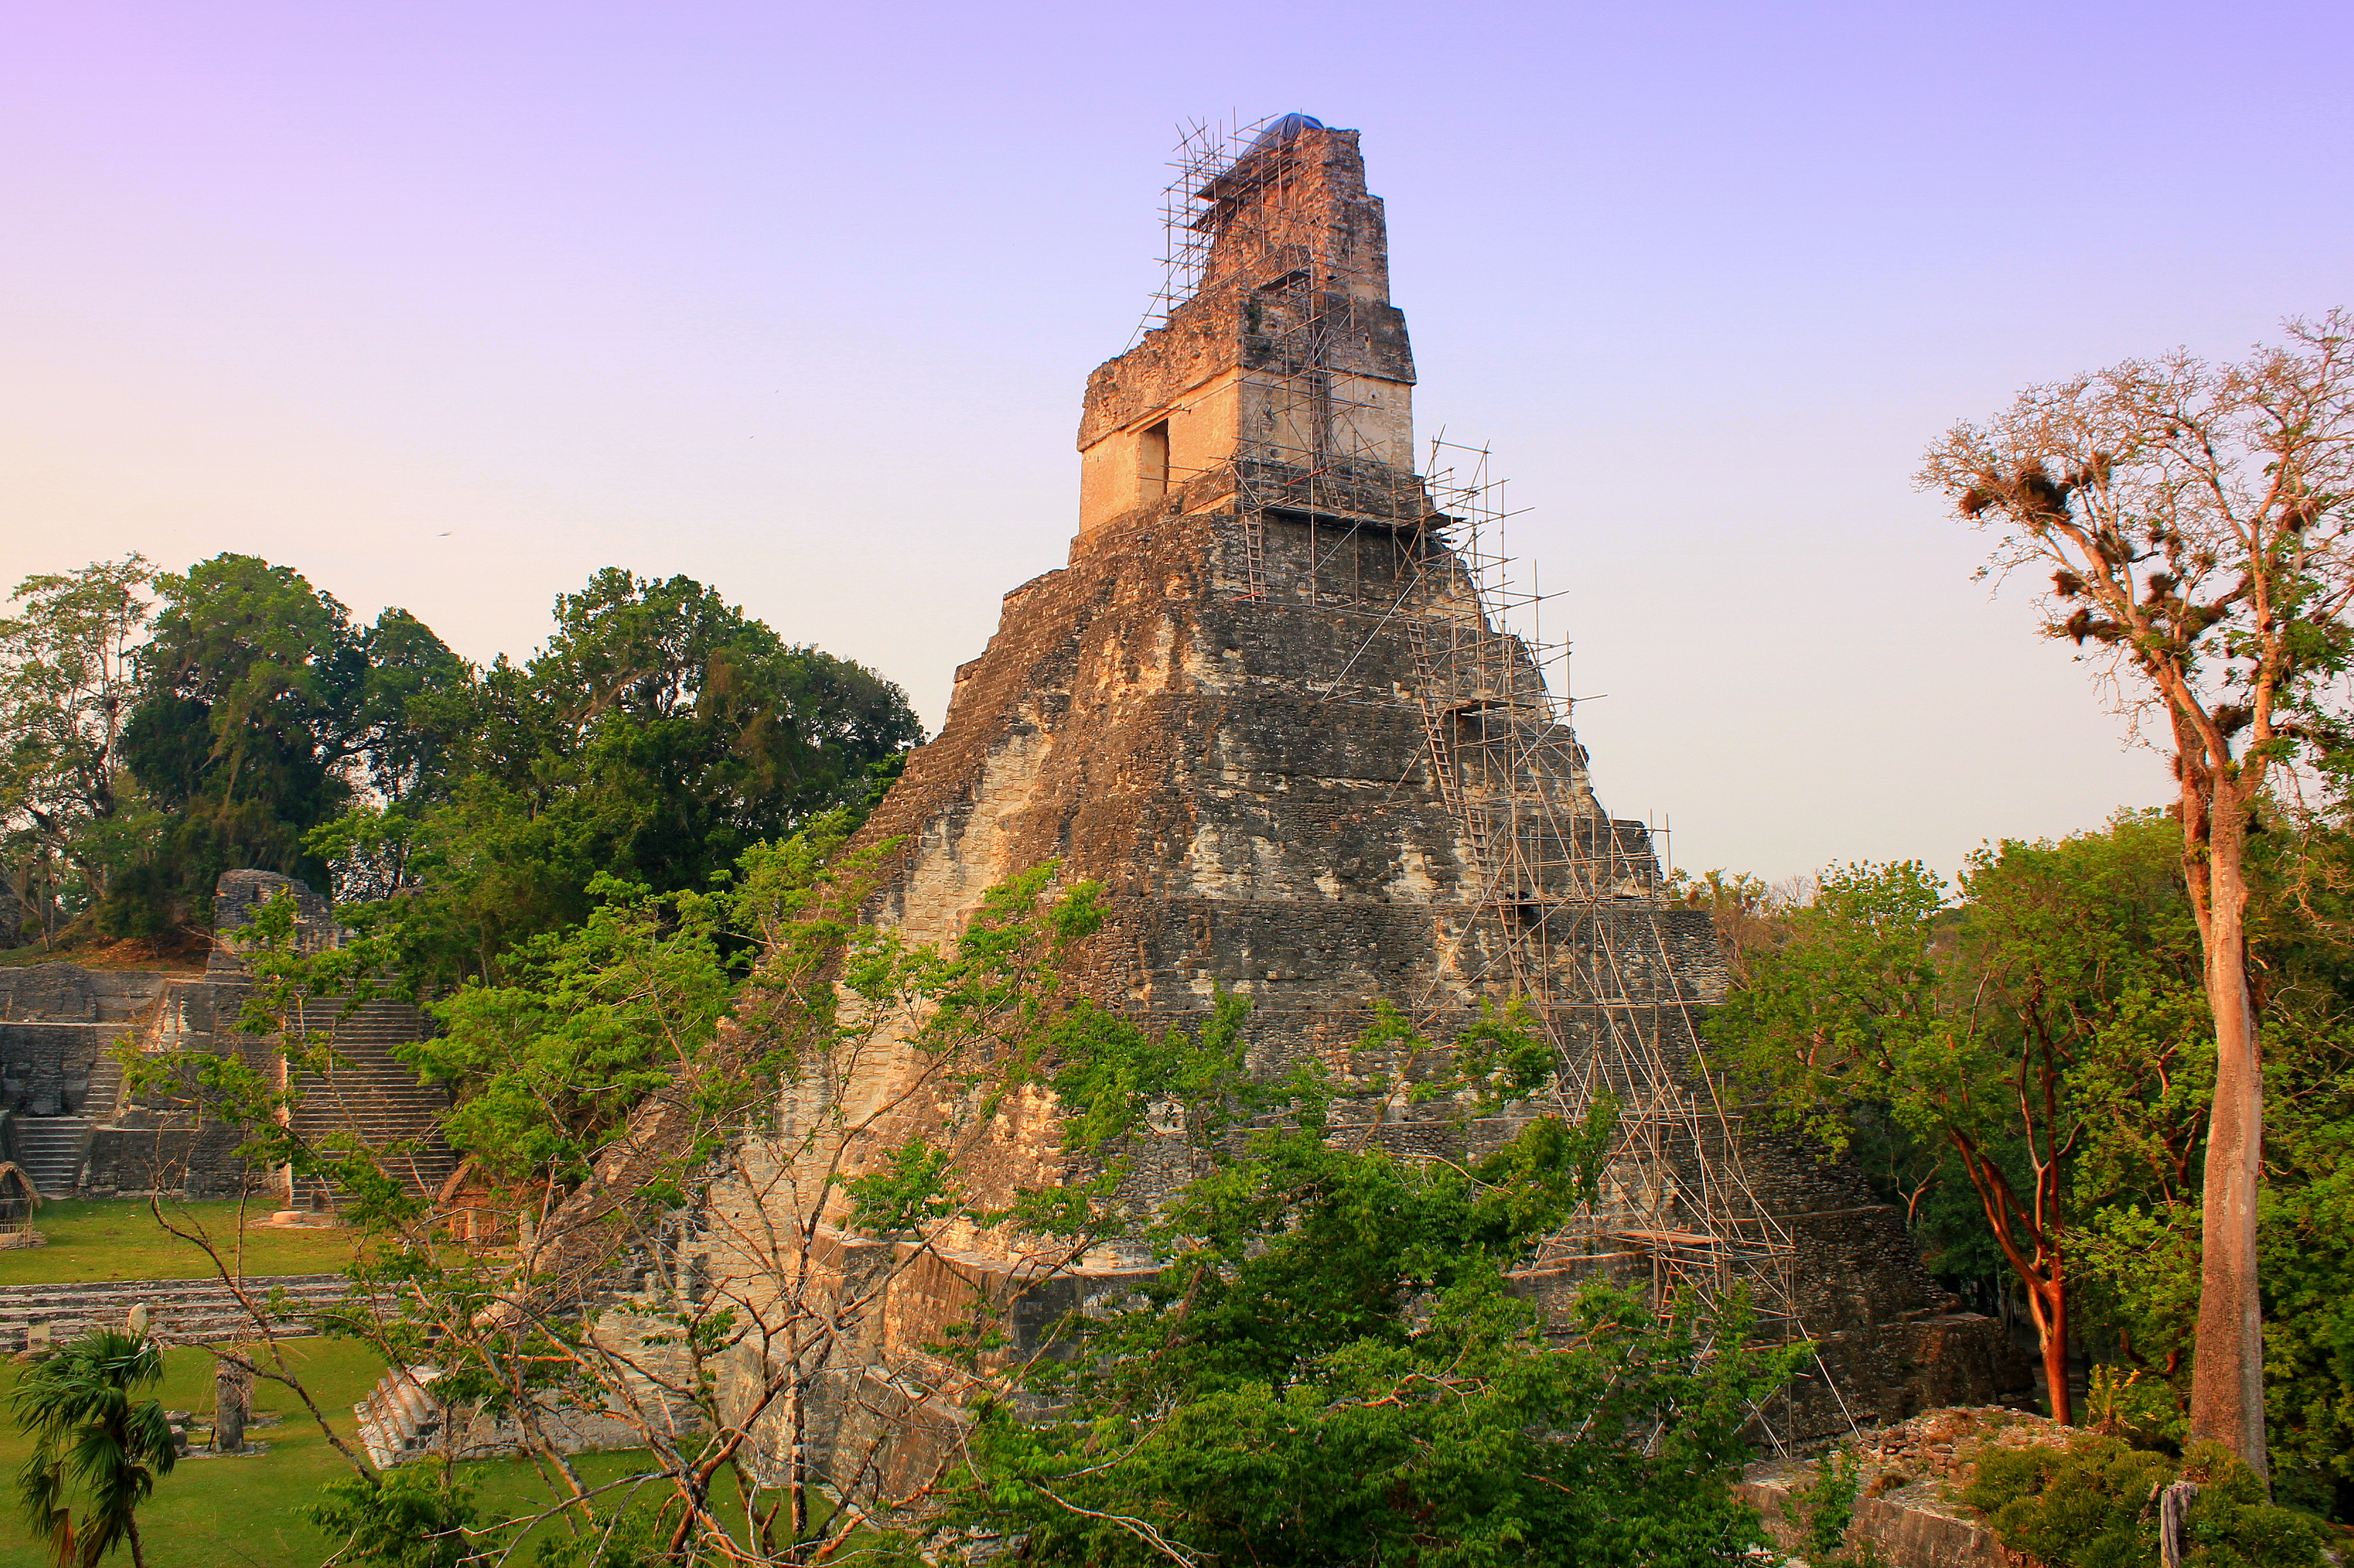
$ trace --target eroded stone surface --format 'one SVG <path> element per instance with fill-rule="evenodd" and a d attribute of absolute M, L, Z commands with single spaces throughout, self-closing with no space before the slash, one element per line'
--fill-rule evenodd
<path fill-rule="evenodd" d="M 1957 1499 L 1973 1477 L 1975 1457 L 1985 1448 L 2066 1444 L 2078 1429 L 2059 1426 L 2045 1417 L 2003 1406 L 1935 1408 L 1893 1425 L 1872 1427 L 1856 1434 L 1850 1443 L 1859 1467 L 1859 1493 L 1853 1509 L 1850 1542 L 1872 1545 L 1891 1568 L 2010 1568 L 2019 1559 L 2005 1551 L 1981 1514 Z M 1821 1459 L 1784 1457 L 1749 1466 L 1736 1491 L 1759 1511 L 1782 1551 L 1796 1553 L 1803 1548 L 1806 1523 L 1790 1494 L 1815 1479 Z"/>

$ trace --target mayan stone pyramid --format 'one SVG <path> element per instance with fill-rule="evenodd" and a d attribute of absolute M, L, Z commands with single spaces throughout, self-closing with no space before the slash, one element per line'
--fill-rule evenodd
<path fill-rule="evenodd" d="M 1578 1115 L 1600 1093 L 1625 1107 L 1604 1203 L 1551 1243 L 1520 1283 L 1544 1299 L 1591 1276 L 1752 1290 L 1768 1335 L 1820 1340 L 1824 1364 L 1776 1418 L 1797 1436 L 2007 1388 L 1995 1325 L 1953 1309 L 1919 1263 L 1898 1215 L 1850 1174 L 1786 1147 L 1694 1066 L 1695 1022 L 1727 983 L 1709 915 L 1669 897 L 1644 825 L 1610 818 L 1594 795 L 1585 756 L 1530 647 L 1500 627 L 1490 486 L 1476 465 L 1449 475 L 1419 472 L 1410 410 L 1415 375 L 1403 315 L 1389 301 L 1384 206 L 1367 192 L 1358 134 L 1292 114 L 1193 150 L 1172 191 L 1173 281 L 1162 322 L 1089 377 L 1079 429 L 1083 504 L 1068 565 L 1013 589 L 988 650 L 959 671 L 946 727 L 914 758 L 861 837 L 904 845 L 873 914 L 917 941 L 950 941 L 992 885 L 1048 860 L 1106 888 L 1109 917 L 1077 977 L 1089 995 L 1154 1031 L 1199 1022 L 1222 989 L 1247 996 L 1254 1066 L 1319 1057 L 1347 1083 L 1384 1085 L 1391 1065 L 1352 1049 L 1382 1000 L 1442 1040 L 1488 1001 L 1522 1001 L 1558 1051 L 1560 1080 L 1523 1112 Z M 1399 1150 L 1452 1136 L 1416 1109 L 1371 1093 L 1355 1111 Z"/>

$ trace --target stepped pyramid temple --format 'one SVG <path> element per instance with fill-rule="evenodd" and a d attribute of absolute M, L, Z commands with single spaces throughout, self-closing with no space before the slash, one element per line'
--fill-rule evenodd
<path fill-rule="evenodd" d="M 856 841 L 883 860 L 867 916 L 917 943 L 953 943 L 992 887 L 1052 861 L 1065 881 L 1100 884 L 1106 919 L 1065 969 L 1065 984 L 1158 1035 L 1200 1028 L 1225 994 L 1247 998 L 1246 1057 L 1255 1073 L 1319 1061 L 1352 1097 L 1335 1108 L 1344 1134 L 1406 1154 L 1464 1152 L 1457 1107 L 1402 1093 L 1404 1052 L 1363 1044 L 1384 1005 L 1442 1046 L 1490 1006 L 1520 1004 L 1557 1065 L 1546 1086 L 1467 1135 L 1492 1146 L 1539 1115 L 1579 1119 L 1606 1097 L 1620 1112 L 1600 1195 L 1516 1272 L 1512 1287 L 1552 1312 L 1589 1279 L 1751 1295 L 1764 1338 L 1817 1341 L 1820 1362 L 1760 1418 L 1779 1437 L 1815 1437 L 1939 1404 L 1986 1403 L 2028 1382 L 1998 1327 L 1937 1290 L 1894 1211 L 1851 1172 L 1788 1145 L 1699 1065 L 1697 1022 L 1728 985 L 1710 914 L 1670 896 L 1646 829 L 1603 808 L 1544 648 L 1511 630 L 1498 499 L 1480 454 L 1416 447 L 1413 355 L 1389 286 L 1384 207 L 1367 189 L 1358 135 L 1294 113 L 1189 146 L 1169 194 L 1170 280 L 1148 331 L 1088 378 L 1079 425 L 1080 511 L 1067 565 L 1013 589 L 987 650 L 959 671 L 944 730 L 914 756 Z M 698 1207 L 654 1215 L 655 1237 L 615 1271 L 595 1224 L 636 1204 L 664 1161 L 705 1149 L 693 1073 L 650 1093 L 582 1186 L 516 1244 L 535 1278 L 575 1284 L 625 1361 L 655 1345 L 631 1319 L 647 1300 L 730 1309 L 720 1389 L 764 1467 L 793 1451 L 843 1483 L 885 1469 L 920 1484 L 945 1449 L 959 1373 L 931 1349 L 987 1295 L 1029 1342 L 1065 1309 L 1125 1296 L 1151 1262 L 1115 1246 L 1047 1262 L 1019 1235 L 965 1229 L 930 1247 L 824 1228 L 843 1201 L 824 1158 L 858 1162 L 942 1122 L 902 1016 L 875 1047 L 797 1079 L 771 1120 L 742 1123 Z M 340 939 L 323 905 L 287 879 L 239 871 L 219 890 L 223 949 L 203 975 L 93 974 L 62 964 L 0 973 L 1 1150 L 46 1192 L 263 1192 L 325 1202 L 232 1157 L 240 1135 L 180 1101 L 126 1099 L 107 1045 L 235 1052 L 283 1075 L 285 1059 L 234 1022 L 250 981 L 235 934 L 257 900 L 282 889 L 302 901 L 304 941 Z M 403 1152 L 405 1181 L 448 1202 L 461 1181 L 433 1128 L 445 1101 L 398 1064 L 425 1022 L 403 1003 L 376 1001 L 338 1020 L 335 1076 L 305 1083 L 301 1117 Z M 379 1459 L 493 1449 L 513 1436 L 440 1409 L 426 1367 L 396 1369 L 364 1410 L 364 1439 Z M 1051 1185 L 1071 1174 L 1053 1107 L 1021 1099 L 993 1109 L 968 1188 Z M 756 1327 L 787 1290 L 821 1301 L 822 1336 Z M 822 1244 L 801 1274 L 779 1269 L 776 1237 L 806 1224 Z M 1184 1171 L 1145 1150 L 1129 1196 L 1148 1200 Z M 781 1365 L 823 1373 L 784 1429 Z M 757 1016 L 726 1025 L 748 1054 L 768 1049 Z M 631 1398 L 657 1410 L 670 1398 L 650 1381 Z"/>
<path fill-rule="evenodd" d="M 1077 969 L 1086 993 L 1147 1027 L 1198 1027 L 1222 990 L 1248 997 L 1249 1061 L 1270 1073 L 1313 1056 L 1348 1084 L 1385 1084 L 1391 1065 L 1353 1048 L 1384 1000 L 1443 1042 L 1490 1002 L 1522 999 L 1558 1054 L 1559 1076 L 1523 1113 L 1577 1115 L 1604 1093 L 1625 1107 L 1602 1203 L 1551 1242 L 1518 1282 L 1550 1301 L 1599 1273 L 1668 1287 L 1748 1286 L 1768 1337 L 1818 1340 L 1823 1361 L 1772 1419 L 1799 1436 L 1944 1403 L 1987 1400 L 2017 1382 L 1996 1327 L 1936 1289 L 1893 1210 L 1851 1174 L 1785 1146 L 1694 1067 L 1695 1021 L 1728 983 L 1709 914 L 1670 897 L 1644 825 L 1608 815 L 1537 651 L 1500 626 L 1498 512 L 1484 471 L 1419 472 L 1410 410 L 1416 376 L 1403 314 L 1390 301 L 1383 203 L 1368 194 L 1358 134 L 1292 114 L 1188 156 L 1172 193 L 1172 278 L 1163 318 L 1088 378 L 1078 431 L 1082 501 L 1068 565 L 1013 588 L 985 652 L 959 670 L 944 730 L 916 754 L 861 837 L 902 845 L 870 913 L 918 942 L 952 941 L 990 886 L 1046 861 L 1103 885 L 1108 916 Z M 1458 1134 L 1420 1108 L 1371 1096 L 1353 1109 L 1393 1149 L 1446 1150 Z M 896 1360 L 915 1355 L 953 1308 L 917 1287 L 882 1316 Z M 957 1268 L 1018 1277 L 1025 1259 L 976 1236 Z M 1023 1180 L 1054 1177 L 1051 1118 L 1040 1118 Z M 1076 1298 L 1117 1292 L 1127 1258 L 1074 1282 Z M 895 1069 L 881 1065 L 868 1103 L 889 1097 Z"/>

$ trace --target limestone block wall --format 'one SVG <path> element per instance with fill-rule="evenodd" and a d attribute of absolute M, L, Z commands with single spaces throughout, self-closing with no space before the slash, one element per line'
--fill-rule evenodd
<path fill-rule="evenodd" d="M 284 1185 L 270 1170 L 249 1166 L 235 1154 L 247 1135 L 241 1127 L 207 1122 L 202 1126 L 111 1125 L 93 1128 L 80 1175 L 80 1195 L 98 1198 L 141 1197 L 155 1192 L 195 1200 L 229 1200 L 250 1197 L 278 1201 Z"/>
<path fill-rule="evenodd" d="M 98 1107 L 90 1104 L 94 1073 L 101 1097 L 108 1093 L 109 1075 L 100 1070 L 105 1047 L 122 1037 L 154 1003 L 166 977 L 153 971 L 93 971 L 59 962 L 0 970 L 0 1110 L 38 1117 L 111 1113 L 111 1100 Z"/>

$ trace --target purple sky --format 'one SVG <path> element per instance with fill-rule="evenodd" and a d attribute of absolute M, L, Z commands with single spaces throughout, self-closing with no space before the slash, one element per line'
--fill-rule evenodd
<path fill-rule="evenodd" d="M 16 6 L 0 58 L 0 579 L 137 548 L 172 567 L 228 548 L 292 565 L 363 613 L 405 604 L 472 658 L 531 649 L 555 596 L 604 564 L 703 577 L 779 627 L 899 679 L 937 726 L 952 669 L 987 639 L 1002 591 L 1060 563 L 1076 515 L 1074 426 L 1086 372 L 1122 347 L 1159 271 L 1157 195 L 1178 120 L 1298 109 L 1361 130 L 1420 366 L 1420 427 L 1490 441 L 1528 515 L 1514 525 L 1575 640 L 1580 726 L 1614 810 L 1674 820 L 1676 860 L 1784 875 L 1840 858 L 1921 855 L 1948 868 L 1984 837 L 2067 832 L 2166 792 L 2157 760 L 2130 751 L 2066 652 L 2036 641 L 2024 593 L 1992 601 L 1970 578 L 1981 545 L 1910 487 L 1920 450 L 1956 417 L 1991 413 L 2019 385 L 2175 345 L 2235 355 L 2286 315 L 2354 302 L 2354 139 L 2343 72 L 2354 9 L 2342 5 L 106 5 Z"/>

